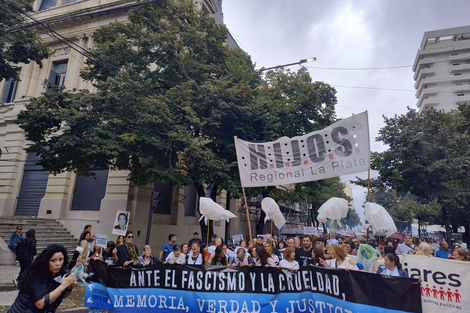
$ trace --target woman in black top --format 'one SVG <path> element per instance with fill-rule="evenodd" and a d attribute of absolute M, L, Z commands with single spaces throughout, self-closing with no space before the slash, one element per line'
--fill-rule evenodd
<path fill-rule="evenodd" d="M 18 281 L 21 285 L 21 280 L 26 270 L 31 264 L 35 255 L 37 254 L 36 248 L 35 229 L 29 229 L 26 234 L 26 238 L 17 245 L 16 256 L 16 260 L 18 260 L 20 264 L 21 269 L 18 277 Z"/>
<path fill-rule="evenodd" d="M 8 312 L 11 313 L 54 313 L 64 297 L 69 296 L 75 283 L 75 275 L 65 275 L 68 261 L 66 249 L 60 245 L 50 245 L 42 252 L 25 272 L 21 282 L 21 287 L 17 297 Z"/>

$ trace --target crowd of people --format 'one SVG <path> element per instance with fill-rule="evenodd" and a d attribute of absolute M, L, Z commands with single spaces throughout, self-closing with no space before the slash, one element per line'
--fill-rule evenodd
<path fill-rule="evenodd" d="M 106 250 L 94 245 L 95 239 L 91 232 L 92 226 L 86 225 L 79 239 L 78 246 L 69 264 L 66 249 L 59 245 L 51 245 L 36 257 L 36 242 L 34 229 L 28 230 L 25 237 L 22 236 L 22 227 L 18 226 L 10 238 L 9 247 L 15 253 L 21 268 L 19 276 L 13 281 L 20 289 L 19 295 L 8 312 L 48 312 L 57 308 L 61 301 L 71 293 L 77 278 L 69 270 L 78 264 L 84 264 L 93 259 L 112 265 L 125 266 L 147 266 L 159 263 L 167 264 L 214 265 L 232 267 L 272 267 L 295 271 L 304 266 L 314 266 L 340 268 L 347 270 L 362 270 L 362 264 L 355 262 L 351 256 L 357 255 L 361 245 L 366 245 L 371 249 L 375 249 L 378 259 L 382 259 L 383 264 L 375 266 L 373 271 L 380 275 L 403 277 L 408 277 L 408 273 L 401 268 L 399 254 L 413 254 L 441 258 L 449 258 L 459 261 L 470 261 L 467 246 L 461 238 L 450 248 L 448 243 L 443 239 L 438 240 L 439 247 L 434 251 L 430 243 L 408 235 L 401 241 L 390 237 L 383 241 L 359 236 L 324 236 L 280 237 L 260 236 L 247 241 L 243 239 L 235 245 L 227 245 L 220 236 L 212 235 L 208 244 L 204 243 L 195 232 L 189 241 L 179 245 L 176 234 L 169 234 L 168 241 L 161 248 L 157 256 L 153 255 L 151 245 L 145 245 L 141 254 L 133 241 L 133 232 L 128 230 L 125 236 L 118 236 L 115 241 L 108 241 Z"/>
<path fill-rule="evenodd" d="M 330 238 L 326 235 L 281 238 L 269 237 L 265 240 L 263 236 L 246 241 L 242 240 L 235 246 L 224 243 L 223 239 L 214 234 L 211 238 L 209 244 L 202 242 L 196 231 L 189 241 L 179 245 L 176 234 L 169 234 L 168 241 L 161 248 L 157 256 L 152 255 L 152 248 L 148 245 L 144 246 L 143 253 L 139 255 L 137 246 L 133 242 L 133 234 L 130 230 L 123 236 L 118 236 L 116 243 L 110 241 L 107 248 L 103 253 L 102 260 L 108 259 L 107 263 L 124 266 L 135 265 L 145 266 L 158 263 L 170 264 L 213 265 L 232 267 L 254 266 L 284 268 L 293 271 L 303 266 L 316 265 L 314 266 L 341 268 L 348 270 L 361 270 L 363 266 L 355 262 L 349 255 L 357 255 L 360 245 L 367 243 L 369 247 L 376 249 L 378 260 L 382 259 L 382 265 L 376 265 L 373 271 L 379 274 L 395 276 L 407 276 L 407 272 L 402 270 L 398 254 L 410 254 L 425 255 L 429 257 L 451 258 L 461 261 L 469 261 L 468 252 L 464 243 L 460 239 L 451 250 L 444 239 L 439 240 L 440 247 L 434 252 L 430 244 L 408 235 L 401 241 L 393 238 L 389 238 L 379 244 L 375 238 L 369 238 L 368 243 L 365 237 L 347 236 Z"/>

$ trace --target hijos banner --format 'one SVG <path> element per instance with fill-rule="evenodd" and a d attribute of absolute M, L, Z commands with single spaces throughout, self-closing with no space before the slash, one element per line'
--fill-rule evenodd
<path fill-rule="evenodd" d="M 302 268 L 294 273 L 274 268 L 244 267 L 240 269 L 217 266 L 195 266 L 159 264 L 142 268 L 108 266 L 104 263 L 92 260 L 89 265 L 94 273 L 91 283 L 87 284 L 85 296 L 85 306 L 97 307 L 113 312 L 132 312 L 136 313 L 163 312 L 247 313 L 252 312 L 258 313 L 331 312 L 355 313 L 360 312 L 381 312 L 385 313 L 410 312 L 421 312 L 420 286 L 417 279 L 383 276 L 364 272 L 325 268 L 310 266 Z"/>
<path fill-rule="evenodd" d="M 235 137 L 236 151 L 242 187 L 254 187 L 283 185 L 311 181 L 339 176 L 368 170 L 370 166 L 370 146 L 368 120 L 367 111 L 339 121 L 322 130 L 291 138 L 284 137 L 272 142 L 258 143 L 247 142 Z"/>

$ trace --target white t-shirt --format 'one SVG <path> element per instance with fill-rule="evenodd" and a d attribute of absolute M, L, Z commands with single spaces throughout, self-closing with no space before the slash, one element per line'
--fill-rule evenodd
<path fill-rule="evenodd" d="M 178 258 L 176 258 L 173 252 L 171 252 L 166 259 L 164 263 L 167 264 L 184 264 L 185 262 L 185 254 L 181 253 L 180 254 Z"/>
<path fill-rule="evenodd" d="M 297 261 L 293 260 L 294 261 L 290 262 L 285 259 L 282 259 L 279 264 L 281 268 L 285 268 L 291 270 L 289 269 L 295 268 L 297 270 L 299 269 L 299 265 Z"/>
<path fill-rule="evenodd" d="M 336 259 L 327 260 L 326 263 L 331 267 L 346 269 L 349 269 L 358 270 L 357 266 L 355 265 L 353 266 L 350 262 L 351 261 L 355 264 L 355 263 L 353 260 L 348 257 L 346 257 L 342 264 L 337 266 Z"/>
<path fill-rule="evenodd" d="M 198 253 L 195 259 L 193 257 L 193 253 L 191 252 L 190 251 L 187 257 L 187 261 L 186 264 L 191 265 L 201 265 L 203 264 L 202 260 L 202 256 L 201 253 Z"/>
<path fill-rule="evenodd" d="M 275 267 L 276 265 L 274 261 L 270 256 L 267 260 L 267 262 L 270 268 L 271 267 Z M 257 258 L 254 258 L 255 267 L 256 266 L 262 266 L 261 260 Z"/>

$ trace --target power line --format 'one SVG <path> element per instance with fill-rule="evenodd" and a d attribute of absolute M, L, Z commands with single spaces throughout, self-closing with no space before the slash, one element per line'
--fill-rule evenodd
<path fill-rule="evenodd" d="M 306 66 L 304 67 L 315 69 L 334 70 L 354 71 L 367 70 L 378 70 L 393 69 L 410 68 L 413 66 L 411 65 L 405 65 L 401 66 L 397 66 L 383 67 L 379 67 L 359 68 L 342 68 L 324 67 Z"/>

